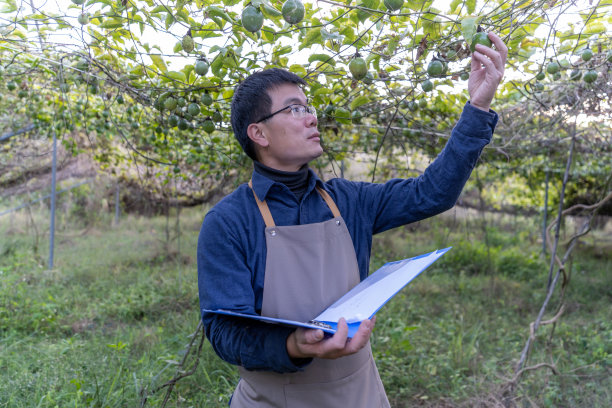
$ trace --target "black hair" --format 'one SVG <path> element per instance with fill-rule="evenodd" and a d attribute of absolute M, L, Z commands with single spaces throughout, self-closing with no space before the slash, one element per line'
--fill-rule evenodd
<path fill-rule="evenodd" d="M 247 129 L 249 125 L 270 114 L 272 102 L 270 97 L 267 91 L 284 84 L 306 85 L 305 80 L 291 72 L 278 68 L 271 68 L 252 74 L 236 87 L 232 100 L 231 107 L 231 123 L 234 135 L 244 151 L 251 159 L 257 161 L 254 145 L 247 134 Z"/>

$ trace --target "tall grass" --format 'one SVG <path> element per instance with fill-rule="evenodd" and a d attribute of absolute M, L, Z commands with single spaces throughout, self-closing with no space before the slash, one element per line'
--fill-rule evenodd
<path fill-rule="evenodd" d="M 98 211 L 94 223 L 70 223 L 70 217 L 61 217 L 53 271 L 46 268 L 47 247 L 45 209 L 40 207 L 29 215 L 22 212 L 0 219 L 0 407 L 140 407 L 142 396 L 171 379 L 176 373 L 199 319 L 195 257 L 196 240 L 205 208 L 182 210 L 180 218 L 180 248 L 174 218 L 124 216 L 119 226 L 112 227 L 112 215 Z M 489 218 L 483 229 L 482 218 L 456 217 L 452 214 L 376 236 L 372 257 L 372 270 L 386 262 L 453 245 L 453 249 L 380 310 L 372 344 L 381 376 L 393 406 L 493 406 L 501 400 L 500 390 L 509 378 L 545 294 L 547 261 L 541 256 L 537 220 Z M 604 407 L 612 405 L 611 385 L 612 320 L 610 280 L 611 258 L 595 246 L 585 245 L 573 259 L 571 283 L 565 296 L 567 311 L 556 326 L 543 326 L 529 362 L 554 362 L 558 374 L 544 369 L 526 373 L 512 401 L 519 406 L 586 406 Z M 168 406 L 185 407 L 225 407 L 238 378 L 237 369 L 221 361 L 205 342 L 196 372 L 176 382 Z M 165 389 L 148 396 L 147 406 L 161 406 Z"/>

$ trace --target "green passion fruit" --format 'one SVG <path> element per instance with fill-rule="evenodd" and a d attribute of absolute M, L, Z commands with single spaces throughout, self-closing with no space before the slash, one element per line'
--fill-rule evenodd
<path fill-rule="evenodd" d="M 548 64 L 546 68 L 547 73 L 553 75 L 559 72 L 560 68 L 560 65 L 556 62 L 553 61 Z"/>
<path fill-rule="evenodd" d="M 197 103 L 193 102 L 188 105 L 187 111 L 190 115 L 195 116 L 197 116 L 199 113 L 200 115 L 200 107 Z"/>
<path fill-rule="evenodd" d="M 283 17 L 287 23 L 292 24 L 292 25 L 297 24 L 303 20 L 305 12 L 304 4 L 299 0 L 287 0 L 283 5 L 281 10 Z"/>
<path fill-rule="evenodd" d="M 591 50 L 587 48 L 588 49 L 584 49 L 581 54 L 581 59 L 584 61 L 588 61 L 593 57 L 593 53 Z"/>
<path fill-rule="evenodd" d="M 209 65 L 206 61 L 202 60 L 198 60 L 195 65 L 195 71 L 198 75 L 202 76 L 206 75 L 209 69 Z"/>
<path fill-rule="evenodd" d="M 486 32 L 478 32 L 473 36 L 472 41 L 470 47 L 472 54 L 475 50 L 476 45 L 479 44 L 483 45 L 487 47 L 491 47 L 492 43 L 488 36 Z"/>
<path fill-rule="evenodd" d="M 263 25 L 264 17 L 259 9 L 249 4 L 242 12 L 241 17 L 241 21 L 243 26 L 247 31 L 252 32 L 256 32 L 260 30 Z"/>
<path fill-rule="evenodd" d="M 588 70 L 583 76 L 583 81 L 590 84 L 596 81 L 598 75 L 597 71 L 593 70 Z"/>
<path fill-rule="evenodd" d="M 203 123 L 203 128 L 205 132 L 209 134 L 213 133 L 215 129 L 215 125 L 213 121 L 209 118 L 207 118 Z"/>
<path fill-rule="evenodd" d="M 360 57 L 356 57 L 350 61 L 349 65 L 349 69 L 351 73 L 356 80 L 360 80 L 366 77 L 367 73 L 368 73 L 367 69 L 367 65 L 364 59 Z"/>
<path fill-rule="evenodd" d="M 426 80 L 421 83 L 422 90 L 425 92 L 430 92 L 432 89 L 433 91 L 433 82 L 429 80 Z"/>
<path fill-rule="evenodd" d="M 210 106 L 213 102 L 211 95 L 207 92 L 201 96 L 201 103 L 205 105 L 206 106 Z"/>
<path fill-rule="evenodd" d="M 444 71 L 444 64 L 439 60 L 432 60 L 429 64 L 427 68 L 427 72 L 429 76 L 434 77 L 436 77 L 441 76 Z"/>
<path fill-rule="evenodd" d="M 193 39 L 190 35 L 186 35 L 182 38 L 181 43 L 182 47 L 185 52 L 190 53 L 194 50 L 195 44 Z"/>

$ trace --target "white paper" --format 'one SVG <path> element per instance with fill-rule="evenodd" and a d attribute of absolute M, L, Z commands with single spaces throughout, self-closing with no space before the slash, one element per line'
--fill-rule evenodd
<path fill-rule="evenodd" d="M 392 297 L 420 273 L 446 252 L 450 248 L 446 248 L 426 255 L 405 260 L 386 264 L 347 293 L 313 320 L 324 322 L 337 322 L 340 318 L 344 317 L 348 323 L 360 322 L 371 317 Z"/>

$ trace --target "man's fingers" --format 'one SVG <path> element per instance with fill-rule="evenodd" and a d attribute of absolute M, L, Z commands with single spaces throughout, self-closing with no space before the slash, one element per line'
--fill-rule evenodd
<path fill-rule="evenodd" d="M 489 32 L 488 35 L 489 38 L 495 46 L 496 49 L 500 54 L 502 58 L 503 63 L 505 64 L 507 57 L 508 53 L 508 49 L 506 45 L 500 37 L 496 34 L 492 32 Z"/>
<path fill-rule="evenodd" d="M 318 329 L 314 329 L 312 330 L 306 330 L 304 334 L 304 338 L 305 342 L 309 344 L 313 344 L 318 342 L 322 340 L 324 338 L 324 334 L 322 330 Z"/>
<path fill-rule="evenodd" d="M 351 352 L 355 352 L 359 350 L 364 347 L 367 343 L 371 335 L 374 326 L 375 320 L 373 319 L 371 320 L 364 320 L 360 325 L 357 331 L 353 337 L 349 342 L 346 348 Z"/>

